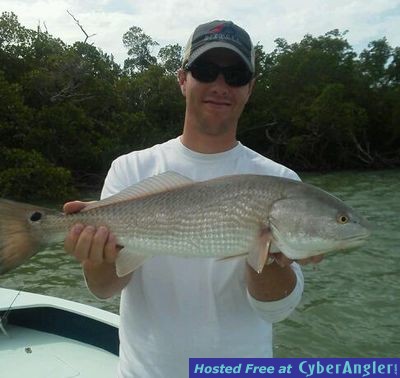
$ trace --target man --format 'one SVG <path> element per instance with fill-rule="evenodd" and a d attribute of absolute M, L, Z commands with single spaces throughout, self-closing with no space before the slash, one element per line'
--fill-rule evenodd
<path fill-rule="evenodd" d="M 244 257 L 221 262 L 214 259 L 181 258 L 172 256 L 154 257 L 128 276 L 118 278 L 115 272 L 115 261 L 118 254 L 115 237 L 102 226 L 96 230 L 90 226 L 76 225 L 65 240 L 65 249 L 81 262 L 89 289 L 100 298 L 107 298 L 122 291 L 121 300 L 120 353 L 119 376 L 147 378 L 188 377 L 188 357 L 272 357 L 272 323 L 286 318 L 300 301 L 303 288 L 303 278 L 299 267 L 280 254 L 258 274 L 247 265 Z M 187 45 L 182 68 L 178 74 L 179 85 L 186 100 L 186 110 L 183 132 L 180 137 L 141 151 L 136 151 L 120 157 L 113 162 L 104 184 L 102 199 L 148 177 L 167 171 L 174 171 L 199 181 L 225 175 L 245 173 L 272 175 L 298 179 L 294 172 L 250 150 L 236 140 L 238 120 L 251 94 L 255 79 L 254 49 L 248 33 L 231 22 L 213 21 L 196 28 Z M 73 202 L 65 205 L 65 212 L 79 211 L 85 203 Z"/>

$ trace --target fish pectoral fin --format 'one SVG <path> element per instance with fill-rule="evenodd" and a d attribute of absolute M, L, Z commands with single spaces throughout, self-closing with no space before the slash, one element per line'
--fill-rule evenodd
<path fill-rule="evenodd" d="M 270 250 L 272 242 L 272 234 L 269 228 L 262 228 L 259 235 L 254 244 L 253 248 L 249 251 L 247 259 L 248 264 L 258 273 L 261 273 L 265 264 L 266 264 Z"/>
<path fill-rule="evenodd" d="M 118 277 L 122 277 L 134 271 L 140 267 L 149 257 L 148 255 L 146 256 L 138 254 L 135 254 L 129 251 L 124 248 L 120 251 L 116 261 L 116 272 Z"/>

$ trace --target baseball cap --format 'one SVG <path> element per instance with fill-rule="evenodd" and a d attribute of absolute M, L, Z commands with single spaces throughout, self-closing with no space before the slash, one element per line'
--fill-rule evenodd
<path fill-rule="evenodd" d="M 191 35 L 185 49 L 182 66 L 190 65 L 204 53 L 214 48 L 227 48 L 237 53 L 248 67 L 250 71 L 254 74 L 255 70 L 255 53 L 253 45 L 249 35 L 245 30 L 235 24 L 231 21 L 216 20 L 198 26 Z"/>

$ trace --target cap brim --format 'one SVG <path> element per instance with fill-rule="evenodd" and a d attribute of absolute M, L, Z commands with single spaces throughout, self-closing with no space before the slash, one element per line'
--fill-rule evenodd
<path fill-rule="evenodd" d="M 189 65 L 191 64 L 202 55 L 206 52 L 212 49 L 219 48 L 225 48 L 230 50 L 236 53 L 243 61 L 248 67 L 251 72 L 254 73 L 254 68 L 251 62 L 240 50 L 231 44 L 220 41 L 212 41 L 214 42 L 209 42 L 206 44 L 200 47 L 193 52 L 187 62 Z"/>

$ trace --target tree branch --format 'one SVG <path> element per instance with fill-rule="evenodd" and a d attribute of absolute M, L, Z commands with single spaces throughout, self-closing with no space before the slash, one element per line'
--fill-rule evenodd
<path fill-rule="evenodd" d="M 67 13 L 73 18 L 75 22 L 79 27 L 83 33 L 84 33 L 86 37 L 84 41 L 84 43 L 87 43 L 87 40 L 92 37 L 96 35 L 97 34 L 88 35 L 88 34 L 80 23 L 78 19 L 76 19 L 74 15 L 67 10 Z"/>
<path fill-rule="evenodd" d="M 356 148 L 358 152 L 357 156 L 359 160 L 367 164 L 369 164 L 374 163 L 375 159 L 374 156 L 372 156 L 368 142 L 365 143 L 365 147 L 364 148 L 353 133 L 352 132 L 351 137 Z"/>

